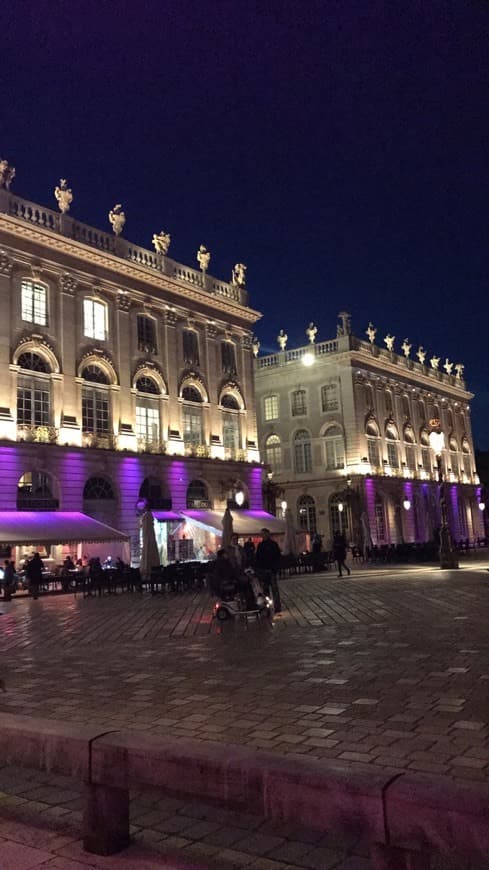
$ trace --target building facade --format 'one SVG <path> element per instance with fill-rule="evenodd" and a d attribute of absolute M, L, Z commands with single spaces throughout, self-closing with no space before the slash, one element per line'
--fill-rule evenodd
<path fill-rule="evenodd" d="M 248 306 L 244 266 L 238 264 L 229 283 L 214 279 L 208 272 L 210 253 L 201 245 L 197 255 L 199 270 L 181 265 L 168 257 L 169 236 L 163 232 L 153 237 L 155 252 L 133 245 L 120 236 L 125 217 L 120 205 L 110 211 L 111 234 L 80 223 L 68 215 L 70 191 L 64 181 L 56 191 L 60 212 L 31 203 L 11 193 L 4 160 L 0 164 L 0 440 L 1 469 L 0 510 L 20 509 L 82 511 L 132 536 L 133 562 L 138 554 L 138 506 L 143 498 L 153 507 L 175 512 L 187 508 L 224 508 L 238 490 L 248 507 L 260 510 L 262 469 L 259 464 L 253 382 L 252 326 L 260 315 Z"/>
<path fill-rule="evenodd" d="M 322 534 L 328 548 L 336 531 L 344 533 L 350 542 L 358 547 L 432 541 L 441 523 L 436 461 L 429 440 L 432 421 L 438 420 L 445 437 L 442 466 L 447 488 L 448 518 L 454 541 L 484 537 L 479 481 L 476 473 L 470 418 L 470 401 L 473 397 L 463 381 L 463 367 L 446 361 L 443 369 L 435 355 L 428 361 L 422 346 L 413 359 L 407 338 L 402 345 L 402 355 L 394 351 L 394 336 L 385 336 L 385 348 L 375 344 L 375 328 L 369 324 L 367 341 L 352 335 L 349 315 L 342 313 L 335 340 L 316 342 L 317 329 L 312 323 L 307 330 L 309 345 L 287 351 L 287 336 L 281 331 L 278 352 L 255 359 L 255 382 L 260 450 L 263 459 L 270 468 L 279 505 L 283 500 L 292 509 L 298 529 Z"/>

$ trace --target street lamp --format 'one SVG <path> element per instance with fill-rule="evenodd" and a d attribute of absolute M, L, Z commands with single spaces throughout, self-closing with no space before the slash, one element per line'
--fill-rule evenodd
<path fill-rule="evenodd" d="M 438 427 L 438 420 L 437 423 L 437 428 L 430 432 L 429 437 L 429 442 L 436 458 L 439 488 L 439 496 L 441 517 L 440 538 L 440 568 L 444 569 L 449 568 L 454 569 L 459 567 L 458 561 L 455 552 L 453 551 L 448 521 L 445 493 L 445 484 L 442 466 L 442 454 L 445 444 L 444 434 Z"/>

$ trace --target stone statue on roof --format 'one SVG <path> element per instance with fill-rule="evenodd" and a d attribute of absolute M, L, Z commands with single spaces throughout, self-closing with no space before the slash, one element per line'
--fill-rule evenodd
<path fill-rule="evenodd" d="M 372 322 L 369 322 L 366 332 L 367 335 L 370 343 L 373 344 L 375 341 L 377 330 L 373 325 Z"/>
<path fill-rule="evenodd" d="M 286 333 L 285 334 L 283 329 L 281 329 L 279 334 L 277 337 L 277 341 L 281 350 L 284 351 L 286 348 L 287 343 L 288 339 L 288 335 Z"/>
<path fill-rule="evenodd" d="M 401 350 L 402 348 L 405 357 L 407 358 L 410 356 L 410 352 L 412 347 L 412 344 L 410 344 L 408 338 L 405 338 L 402 345 L 401 346 Z"/>
<path fill-rule="evenodd" d="M 421 365 L 424 365 L 427 353 L 422 346 L 419 346 L 418 350 L 416 354 L 418 358 Z"/>
<path fill-rule="evenodd" d="M 455 365 L 451 362 L 450 362 L 448 358 L 446 358 L 445 362 L 443 367 L 448 375 L 452 374 L 453 367 Z"/>
<path fill-rule="evenodd" d="M 4 187 L 8 190 L 10 189 L 10 185 L 14 179 L 16 172 L 15 167 L 11 166 L 6 159 L 0 159 L 0 188 Z"/>
<path fill-rule="evenodd" d="M 388 350 L 388 351 L 393 352 L 394 348 L 394 346 L 395 336 L 390 335 L 390 332 L 384 339 L 384 343 L 385 343 Z"/>
<path fill-rule="evenodd" d="M 60 210 L 63 214 L 67 213 L 73 200 L 73 195 L 72 191 L 68 186 L 66 179 L 60 179 L 59 186 L 56 186 L 54 193 L 56 199 Z"/>
<path fill-rule="evenodd" d="M 318 330 L 317 326 L 312 322 L 311 322 L 305 331 L 310 343 L 313 344 L 315 341 Z"/>
<path fill-rule="evenodd" d="M 201 244 L 198 251 L 196 256 L 198 262 L 201 269 L 204 273 L 208 270 L 211 258 L 211 254 L 203 244 Z"/>
<path fill-rule="evenodd" d="M 434 370 L 438 370 L 439 368 L 440 358 L 433 355 L 430 361 L 431 368 Z"/>
<path fill-rule="evenodd" d="M 109 221 L 112 227 L 114 233 L 117 237 L 121 234 L 124 227 L 126 221 L 126 217 L 121 204 L 116 204 L 111 210 L 108 215 Z"/>
<path fill-rule="evenodd" d="M 163 230 L 158 234 L 153 234 L 152 243 L 155 249 L 156 253 L 162 255 L 166 255 L 170 246 L 171 238 L 170 234 L 163 231 Z"/>
<path fill-rule="evenodd" d="M 464 370 L 464 365 L 459 363 L 455 365 L 456 376 L 458 379 L 462 379 L 463 374 Z"/>
<path fill-rule="evenodd" d="M 242 263 L 236 263 L 232 271 L 232 276 L 231 283 L 236 286 L 244 288 L 246 285 L 246 276 L 247 266 Z"/>
<path fill-rule="evenodd" d="M 252 350 L 254 357 L 257 357 L 260 349 L 260 343 L 259 339 L 255 336 L 253 336 L 252 345 Z"/>

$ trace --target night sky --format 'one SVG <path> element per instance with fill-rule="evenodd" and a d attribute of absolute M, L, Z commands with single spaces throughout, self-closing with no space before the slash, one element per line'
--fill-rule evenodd
<path fill-rule="evenodd" d="M 6 5 L 2 18 L 0 153 L 18 168 L 12 192 L 57 208 L 52 192 L 60 177 L 67 177 L 75 195 L 71 213 L 80 220 L 110 230 L 106 212 L 119 201 L 128 216 L 124 236 L 150 249 L 153 231 L 171 232 L 170 256 L 194 267 L 197 246 L 203 241 L 212 253 L 210 272 L 228 280 L 235 261 L 247 263 L 251 304 L 265 315 L 256 328 L 264 352 L 275 350 L 278 330 L 284 327 L 291 347 L 307 343 L 304 330 L 311 319 L 319 326 L 318 341 L 334 337 L 338 310 L 350 310 L 355 333 L 362 336 L 370 318 L 378 328 L 378 341 L 389 331 L 396 336 L 396 350 L 406 336 L 442 358 L 465 363 L 468 385 L 477 395 L 472 407 L 476 445 L 489 449 L 489 413 L 487 211 L 487 3 L 476 0 L 381 0 L 230 2 L 110 2 L 37 0 Z"/>

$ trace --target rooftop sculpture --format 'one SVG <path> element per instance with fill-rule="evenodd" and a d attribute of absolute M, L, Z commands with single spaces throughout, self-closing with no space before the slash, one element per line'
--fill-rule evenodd
<path fill-rule="evenodd" d="M 73 200 L 73 195 L 72 191 L 68 186 L 66 179 L 60 179 L 59 186 L 56 186 L 54 193 L 56 199 L 60 210 L 63 214 L 67 213 Z"/>

